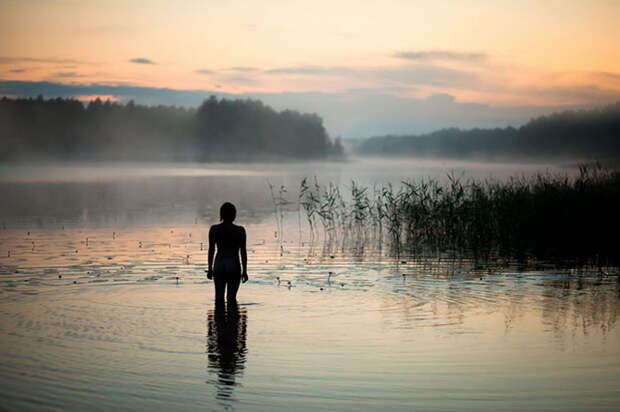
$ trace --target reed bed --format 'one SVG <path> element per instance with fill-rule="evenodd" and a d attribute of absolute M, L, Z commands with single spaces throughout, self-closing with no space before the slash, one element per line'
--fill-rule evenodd
<path fill-rule="evenodd" d="M 385 245 L 394 256 L 442 257 L 465 258 L 480 261 L 502 258 L 523 261 L 534 259 L 584 266 L 617 266 L 619 262 L 620 208 L 620 173 L 594 165 L 581 165 L 577 177 L 557 176 L 543 173 L 533 177 L 513 177 L 506 181 L 465 179 L 449 174 L 447 185 L 435 180 L 403 181 L 399 188 L 391 185 L 364 187 L 352 181 L 349 193 L 343 194 L 338 186 L 332 183 L 320 184 L 317 180 L 303 179 L 300 185 L 297 201 L 300 215 L 304 214 L 313 240 L 322 230 L 324 242 Z"/>

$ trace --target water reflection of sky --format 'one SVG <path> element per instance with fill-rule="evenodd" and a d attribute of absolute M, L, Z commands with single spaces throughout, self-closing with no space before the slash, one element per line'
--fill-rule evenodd
<path fill-rule="evenodd" d="M 218 312 L 213 305 L 211 284 L 185 278 L 179 284 L 168 278 L 137 282 L 125 281 L 76 285 L 51 274 L 26 290 L 14 280 L 14 286 L 4 285 L 0 307 L 2 345 L 0 373 L 4 404 L 15 407 L 81 408 L 95 403 L 102 408 L 163 408 L 269 410 L 331 409 L 360 410 L 375 406 L 399 410 L 436 408 L 470 410 L 522 409 L 588 409 L 593 402 L 607 409 L 617 403 L 617 378 L 620 367 L 620 338 L 615 320 L 618 313 L 618 285 L 615 279 L 602 279 L 601 284 L 565 289 L 540 281 L 539 275 L 523 276 L 520 281 L 509 275 L 486 280 L 494 286 L 480 285 L 478 294 L 470 281 L 419 277 L 425 286 L 400 279 L 380 279 L 377 287 L 314 286 L 281 271 L 273 273 L 292 280 L 293 288 L 266 280 L 260 273 L 241 288 L 239 313 Z"/>
<path fill-rule="evenodd" d="M 616 324 L 620 302 L 620 279 L 612 269 L 580 271 L 496 263 L 491 267 L 480 267 L 465 260 L 393 258 L 380 249 L 314 244 L 299 229 L 295 213 L 285 220 L 283 233 L 276 234 L 264 176 L 185 177 L 170 176 L 101 182 L 2 183 L 13 195 L 10 212 L 3 203 L 4 226 L 0 231 L 0 399 L 11 409 L 45 408 L 50 409 L 168 409 L 306 410 L 422 409 L 481 410 L 553 409 L 611 409 L 617 405 L 620 370 L 620 331 Z M 219 310 L 213 306 L 212 285 L 204 279 L 208 225 L 216 220 L 217 204 L 212 195 L 235 196 L 243 209 L 238 220 L 247 227 L 250 281 L 240 288 L 240 307 Z"/>

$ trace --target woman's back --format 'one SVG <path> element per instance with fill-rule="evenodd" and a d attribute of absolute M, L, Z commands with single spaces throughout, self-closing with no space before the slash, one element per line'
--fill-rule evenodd
<path fill-rule="evenodd" d="M 226 202 L 220 207 L 220 216 L 222 223 L 211 226 L 209 233 L 209 245 L 207 278 L 214 279 L 215 285 L 216 304 L 224 301 L 224 290 L 227 289 L 227 299 L 229 303 L 236 301 L 236 295 L 240 281 L 244 282 L 248 281 L 247 268 L 246 233 L 244 227 L 233 224 L 236 216 L 236 209 L 233 204 Z"/>
<path fill-rule="evenodd" d="M 241 248 L 245 232 L 244 228 L 229 222 L 223 222 L 223 223 L 212 225 L 209 234 L 210 242 L 212 241 L 217 246 L 217 255 L 238 257 L 239 248 Z"/>
<path fill-rule="evenodd" d="M 209 240 L 210 244 L 215 245 L 217 250 L 215 258 L 215 264 L 213 268 L 215 272 L 233 272 L 240 273 L 241 267 L 240 268 L 239 251 L 245 243 L 245 229 L 241 226 L 236 225 L 230 222 L 224 222 L 211 226 L 209 234 Z"/>

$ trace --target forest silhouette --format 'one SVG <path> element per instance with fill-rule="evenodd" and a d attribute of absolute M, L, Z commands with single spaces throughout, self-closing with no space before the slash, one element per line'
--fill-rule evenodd
<path fill-rule="evenodd" d="M 0 159 L 41 158 L 56 160 L 117 160 L 222 161 L 270 160 L 285 159 L 320 159 L 343 156 L 343 149 L 339 140 L 331 141 L 319 115 L 287 110 L 279 112 L 257 100 L 240 100 L 218 99 L 213 95 L 196 109 L 168 106 L 143 106 L 130 101 L 125 104 L 97 99 L 86 105 L 75 99 L 45 99 L 40 95 L 38 98 L 18 99 L 1 98 L 0 103 L 0 138 L 3 143 L 0 150 Z"/>
<path fill-rule="evenodd" d="M 483 159 L 561 159 L 595 159 L 616 158 L 620 156 L 620 102 L 600 108 L 580 111 L 566 111 L 535 118 L 519 128 L 509 127 L 504 128 L 463 130 L 456 128 L 449 128 L 422 135 L 388 136 L 373 137 L 361 142 L 357 149 L 359 154 L 368 155 L 406 156 Z"/>

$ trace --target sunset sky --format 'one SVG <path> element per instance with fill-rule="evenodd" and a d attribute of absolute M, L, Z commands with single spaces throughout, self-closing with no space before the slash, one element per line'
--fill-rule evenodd
<path fill-rule="evenodd" d="M 394 119 L 402 125 L 394 130 L 418 131 L 441 126 L 441 119 L 426 126 L 403 124 L 408 114 L 402 103 L 441 102 L 446 105 L 479 104 L 496 114 L 528 107 L 523 117 L 559 107 L 596 105 L 620 100 L 620 0 L 531 1 L 477 0 L 447 1 L 183 1 L 0 1 L 0 95 L 31 95 L 39 85 L 14 82 L 51 82 L 66 95 L 90 96 L 103 95 L 116 99 L 136 98 L 154 88 L 182 91 L 271 96 L 265 100 L 279 107 L 287 101 L 295 108 L 320 111 L 329 125 L 337 116 L 330 107 L 377 95 L 394 103 Z M 470 118 L 461 113 L 454 125 L 487 124 L 481 116 Z M 325 113 L 317 103 L 308 103 L 316 93 L 326 96 Z M 334 133 L 356 134 L 355 128 L 334 126 Z M 511 123 L 511 116 L 496 117 L 491 123 Z M 172 103 L 194 105 L 194 100 L 178 98 Z M 138 86 L 131 95 L 122 89 L 131 86 Z M 43 95 L 55 94 L 41 86 Z M 106 90 L 92 86 L 113 86 Z M 392 123 L 383 125 L 392 132 Z M 289 98 L 292 91 L 299 99 Z M 60 85 L 74 86 L 64 90 Z"/>

